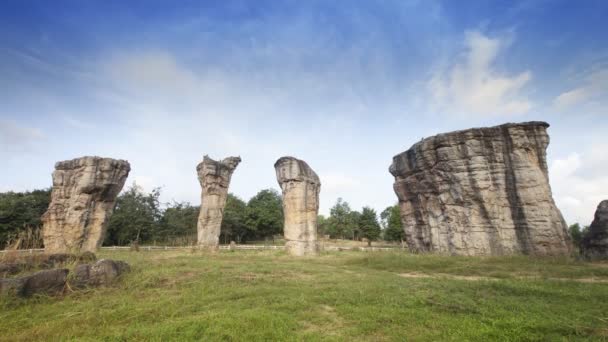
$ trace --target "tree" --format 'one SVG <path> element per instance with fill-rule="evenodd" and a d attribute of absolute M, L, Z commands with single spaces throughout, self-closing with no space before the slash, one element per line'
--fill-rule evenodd
<path fill-rule="evenodd" d="M 582 228 L 580 227 L 579 223 L 575 223 L 575 224 L 570 225 L 568 229 L 570 235 L 572 239 L 573 245 L 579 248 L 584 237 L 588 231 L 589 227 L 590 226 L 586 226 Z"/>
<path fill-rule="evenodd" d="M 200 207 L 191 205 L 187 202 L 173 202 L 172 204 L 168 204 L 164 211 L 163 211 L 159 229 L 156 232 L 153 237 L 155 240 L 164 241 L 166 242 L 186 239 L 190 243 L 196 241 L 197 235 L 197 221 Z"/>
<path fill-rule="evenodd" d="M 327 229 L 328 219 L 323 215 L 318 215 L 317 218 L 317 232 L 318 236 L 323 237 L 326 233 L 327 235 Z"/>
<path fill-rule="evenodd" d="M 226 243 L 230 240 L 234 240 L 239 243 L 249 235 L 251 235 L 251 229 L 246 224 L 246 215 L 247 205 L 243 200 L 232 194 L 228 194 L 221 227 L 221 235 L 224 239 L 224 243 Z"/>
<path fill-rule="evenodd" d="M 276 234 L 282 234 L 283 230 L 283 216 L 282 199 L 280 195 L 276 190 L 270 189 L 260 190 L 254 197 L 252 197 L 247 204 L 245 223 L 255 237 L 262 238 L 273 236 Z"/>
<path fill-rule="evenodd" d="M 50 203 L 51 188 L 40 190 L 34 190 L 30 192 L 10 192 L 0 193 L 0 249 L 6 247 L 8 240 L 26 229 L 40 230 L 42 226 L 41 217 L 47 209 Z"/>
<path fill-rule="evenodd" d="M 358 218 L 358 229 L 360 230 L 361 236 L 368 240 L 368 246 L 371 246 L 371 242 L 377 240 L 380 236 L 381 232 L 381 228 L 377 218 L 376 211 L 369 207 L 364 207 L 361 213 Z"/>
<path fill-rule="evenodd" d="M 380 215 L 382 224 L 384 231 L 384 240 L 389 241 L 404 241 L 405 236 L 400 216 L 400 210 L 398 205 L 394 205 L 386 208 Z"/>
<path fill-rule="evenodd" d="M 160 188 L 155 188 L 149 194 L 144 193 L 142 188 L 133 183 L 133 185 L 120 195 L 118 196 L 114 210 L 109 223 L 104 244 L 122 245 L 133 242 L 137 242 L 148 241 L 158 233 L 161 216 L 161 212 L 159 199 L 160 193 Z"/>
<path fill-rule="evenodd" d="M 360 221 L 361 213 L 355 210 L 352 210 L 349 215 L 349 217 L 351 224 L 348 229 L 347 231 L 352 240 L 355 240 L 360 241 L 363 236 L 362 237 L 362 232 L 360 228 Z"/>
<path fill-rule="evenodd" d="M 336 203 L 330 210 L 330 216 L 327 220 L 326 225 L 326 234 L 329 234 L 333 238 L 340 238 L 344 239 L 348 237 L 354 237 L 354 232 L 356 229 L 357 223 L 356 219 L 358 214 L 353 214 L 348 203 L 341 198 L 338 198 Z"/>

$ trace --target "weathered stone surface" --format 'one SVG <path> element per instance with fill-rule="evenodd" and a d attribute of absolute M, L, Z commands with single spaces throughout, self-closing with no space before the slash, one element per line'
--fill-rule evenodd
<path fill-rule="evenodd" d="M 36 294 L 53 294 L 62 292 L 68 279 L 69 270 L 60 268 L 58 269 L 42 270 L 29 275 L 15 278 L 0 278 L 0 295 L 7 295 L 27 297 Z M 130 271 L 130 266 L 125 262 L 106 259 L 102 259 L 92 264 L 80 264 L 76 265 L 70 278 L 69 282 L 75 288 L 90 286 L 98 286 L 110 284 L 123 274 Z M 88 259 L 90 260 L 91 254 L 86 254 L 83 256 L 72 259 L 60 258 L 64 260 L 80 261 Z"/>
<path fill-rule="evenodd" d="M 105 232 L 118 194 L 123 187 L 131 168 L 127 161 L 96 157 L 83 157 L 75 159 L 56 163 L 53 175 L 53 186 L 49 208 L 42 218 L 43 222 L 43 236 L 46 253 L 71 253 L 83 251 L 95 252 L 104 239 Z"/>
<path fill-rule="evenodd" d="M 84 264 L 78 265 L 74 268 L 72 280 L 70 282 L 74 287 L 97 286 L 110 284 L 123 274 L 130 271 L 130 266 L 125 262 L 106 259 L 102 259 L 93 264 Z"/>
<path fill-rule="evenodd" d="M 477 128 L 442 134 L 425 139 L 415 144 L 408 150 L 394 157 L 389 171 L 395 178 L 394 189 L 398 197 L 408 246 L 413 251 L 425 252 L 430 251 L 458 255 L 499 255 L 520 253 L 536 255 L 562 255 L 571 253 L 571 243 L 567 230 L 567 226 L 553 200 L 549 183 L 546 159 L 546 149 L 550 141 L 546 131 L 549 124 L 542 122 L 529 122 L 518 124 L 508 124 L 487 128 Z"/>
<path fill-rule="evenodd" d="M 27 265 L 25 263 L 19 262 L 12 262 L 8 263 L 0 263 L 0 277 L 5 277 L 9 275 L 16 274 L 26 269 Z"/>
<path fill-rule="evenodd" d="M 198 236 L 198 243 L 200 247 L 213 250 L 217 250 L 219 246 L 219 239 L 224 208 L 225 207 L 231 176 L 238 165 L 241 161 L 241 157 L 229 157 L 219 161 L 213 160 L 205 155 L 203 161 L 197 165 L 197 171 L 199 182 L 202 188 L 201 197 L 201 206 L 197 224 Z"/>
<path fill-rule="evenodd" d="M 0 278 L 0 295 L 7 296 L 20 296 L 22 293 L 24 280 L 20 278 L 10 278 L 6 279 Z"/>
<path fill-rule="evenodd" d="M 58 293 L 58 292 L 62 291 L 65 285 L 69 271 L 68 269 L 53 269 L 51 270 L 46 270 L 40 271 L 28 276 L 21 278 L 23 282 L 23 286 L 19 292 L 19 294 L 26 297 L 35 294 L 43 293 L 48 294 Z"/>
<path fill-rule="evenodd" d="M 284 226 L 284 236 L 287 241 L 285 246 L 287 251 L 292 255 L 300 256 L 317 254 L 319 249 L 317 238 L 317 218 L 319 206 L 319 196 L 321 184 L 318 176 L 304 161 L 291 157 L 281 157 L 274 165 L 278 182 L 281 187 L 283 196 Z"/>
<path fill-rule="evenodd" d="M 592 259 L 608 259 L 608 200 L 603 200 L 598 206 L 595 213 L 594 219 L 588 231 L 582 239 L 581 248 L 582 254 L 586 257 Z"/>

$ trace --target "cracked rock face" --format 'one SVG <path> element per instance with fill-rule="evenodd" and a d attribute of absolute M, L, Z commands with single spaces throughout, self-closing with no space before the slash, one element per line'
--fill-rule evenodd
<path fill-rule="evenodd" d="M 585 257 L 592 259 L 608 259 L 608 200 L 603 200 L 598 206 L 592 223 L 589 228 L 589 230 L 582 239 L 582 252 Z"/>
<path fill-rule="evenodd" d="M 435 252 L 458 255 L 500 255 L 521 253 L 535 255 L 565 255 L 570 253 L 572 248 L 565 221 L 553 200 L 548 178 L 546 150 L 550 140 L 546 130 L 549 125 L 543 122 L 529 122 L 485 128 L 477 128 L 442 134 L 425 139 L 415 144 L 408 150 L 395 156 L 389 170 L 395 178 L 394 189 L 398 197 L 407 244 L 413 252 Z"/>
<path fill-rule="evenodd" d="M 108 158 L 94 157 L 84 157 L 56 163 L 53 175 L 53 186 L 51 196 L 51 202 L 48 209 L 42 217 L 43 225 L 43 237 L 46 253 L 77 253 L 86 251 L 95 252 L 103 241 L 108 223 L 114 207 L 117 196 L 122 189 L 130 171 L 130 166 L 127 161 Z"/>
<path fill-rule="evenodd" d="M 204 160 L 197 167 L 197 171 L 199 182 L 202 188 L 201 199 L 201 206 L 197 224 L 198 238 L 198 243 L 200 247 L 215 250 L 219 248 L 219 239 L 224 208 L 226 203 L 231 176 L 238 165 L 241 161 L 241 157 L 229 157 L 220 161 L 216 161 L 204 155 Z"/>
<path fill-rule="evenodd" d="M 321 184 L 318 176 L 304 161 L 291 157 L 282 157 L 274 164 L 278 182 L 282 189 L 284 218 L 284 236 L 287 241 L 285 246 L 287 251 L 292 255 L 300 256 L 307 255 L 314 255 L 318 253 L 317 232 L 317 218 L 319 206 L 319 196 Z"/>

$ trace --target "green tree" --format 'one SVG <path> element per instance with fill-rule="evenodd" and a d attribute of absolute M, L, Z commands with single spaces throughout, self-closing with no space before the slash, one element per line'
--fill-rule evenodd
<path fill-rule="evenodd" d="M 357 220 L 359 213 L 352 211 L 348 203 L 341 198 L 338 198 L 336 203 L 330 210 L 330 216 L 325 223 L 325 233 L 330 235 L 330 237 L 343 239 L 350 238 L 355 238 L 357 227 Z"/>
<path fill-rule="evenodd" d="M 158 230 L 154 234 L 153 238 L 158 241 L 165 241 L 165 242 L 181 240 L 189 242 L 193 242 L 196 241 L 197 235 L 197 221 L 200 207 L 191 205 L 187 202 L 173 202 L 166 207 L 162 214 Z"/>
<path fill-rule="evenodd" d="M 157 235 L 160 226 L 159 223 L 162 216 L 159 199 L 160 193 L 160 188 L 155 188 L 149 193 L 144 193 L 142 188 L 133 183 L 133 185 L 120 195 L 118 196 L 114 210 L 109 223 L 104 244 L 109 245 L 122 245 L 134 242 L 138 243 L 148 241 Z"/>
<path fill-rule="evenodd" d="M 589 226 L 585 226 L 581 228 L 578 222 L 574 224 L 570 225 L 568 229 L 570 235 L 572 239 L 573 245 L 578 248 L 580 248 L 581 243 L 589 228 Z"/>
<path fill-rule="evenodd" d="M 248 228 L 252 231 L 252 235 L 258 238 L 264 238 L 273 236 L 276 234 L 282 234 L 283 230 L 283 216 L 282 199 L 280 195 L 276 190 L 270 189 L 266 189 L 260 191 L 253 197 L 247 203 L 245 223 Z"/>
<path fill-rule="evenodd" d="M 369 207 L 364 207 L 361 213 L 358 218 L 358 228 L 362 237 L 368 239 L 368 246 L 371 246 L 371 242 L 376 240 L 380 237 L 381 231 L 381 227 L 378 221 L 376 211 Z"/>
<path fill-rule="evenodd" d="M 579 247 L 582 239 L 582 232 L 579 223 L 575 223 L 575 224 L 570 225 L 568 230 L 573 242 L 574 246 Z"/>
<path fill-rule="evenodd" d="M 355 240 L 360 241 L 363 236 L 362 235 L 362 231 L 360 228 L 360 224 L 361 212 L 354 210 L 352 210 L 349 215 L 351 224 L 347 231 L 348 236 L 353 240 Z"/>
<path fill-rule="evenodd" d="M 247 205 L 243 200 L 232 194 L 228 194 L 221 227 L 221 234 L 220 241 L 224 240 L 224 243 L 228 243 L 229 241 L 234 240 L 238 243 L 240 243 L 246 239 L 249 234 L 250 236 L 252 231 L 246 224 L 246 217 Z"/>
<path fill-rule="evenodd" d="M 327 234 L 327 224 L 328 222 L 327 217 L 326 219 L 324 215 L 318 215 L 317 218 L 317 233 L 319 237 L 322 237 Z"/>
<path fill-rule="evenodd" d="M 403 241 L 405 237 L 403 228 L 400 216 L 400 210 L 398 205 L 394 205 L 386 208 L 380 215 L 383 228 L 384 232 L 384 240 L 389 241 Z"/>
<path fill-rule="evenodd" d="M 42 190 L 36 190 L 29 192 L 10 192 L 0 193 L 0 248 L 4 248 L 10 237 L 15 236 L 24 230 L 29 228 L 35 230 L 39 230 L 42 226 L 41 217 L 48 208 L 50 201 L 51 189 L 44 189 Z"/>

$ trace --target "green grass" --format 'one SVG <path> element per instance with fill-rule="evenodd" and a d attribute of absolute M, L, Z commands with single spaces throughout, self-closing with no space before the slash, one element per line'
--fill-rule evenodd
<path fill-rule="evenodd" d="M 608 282 L 608 265 L 585 263 L 564 259 L 446 257 L 430 255 L 412 255 L 396 252 L 338 252 L 324 254 L 316 258 L 294 258 L 277 251 L 228 251 L 213 255 L 185 252 L 126 252 L 101 252 L 99 256 L 128 261 L 134 270 L 114 286 L 70 293 L 60 297 L 37 297 L 29 299 L 0 299 L 0 340 L 75 340 L 145 340 L 162 341 L 197 340 L 350 340 L 388 341 L 393 340 L 431 341 L 494 340 L 608 340 Z M 402 277 L 403 273 L 427 274 L 427 277 Z M 477 279 L 453 278 L 449 275 L 482 277 Z"/>

